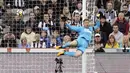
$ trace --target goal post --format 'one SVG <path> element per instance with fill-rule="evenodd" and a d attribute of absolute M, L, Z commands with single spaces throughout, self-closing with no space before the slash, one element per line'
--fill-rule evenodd
<path fill-rule="evenodd" d="M 95 52 L 94 54 L 93 49 L 86 49 L 86 50 L 82 56 L 82 73 L 95 73 Z"/>
<path fill-rule="evenodd" d="M 93 49 L 87 49 L 86 51 L 82 56 L 82 73 L 95 73 L 95 57 L 94 59 L 95 55 L 93 51 Z M 82 21 L 87 18 L 89 19 L 92 18 L 91 20 L 94 25 L 94 13 L 95 9 L 94 11 L 95 1 L 97 0 L 82 0 Z M 92 41 L 92 44 L 94 44 L 94 38 Z M 94 48 L 94 46 L 90 47 L 93 48 Z"/>

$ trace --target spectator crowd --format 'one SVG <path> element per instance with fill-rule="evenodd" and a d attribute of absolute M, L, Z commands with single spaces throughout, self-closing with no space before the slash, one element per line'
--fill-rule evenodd
<path fill-rule="evenodd" d="M 82 23 L 82 0 L 1 0 L 0 3 L 0 42 L 0 47 L 8 47 L 29 48 L 53 48 L 56 46 L 58 46 L 70 41 L 76 39 L 78 35 L 76 32 L 71 31 L 67 28 L 65 26 L 65 20 L 70 19 L 73 26 L 77 26 L 78 27 L 83 26 Z M 96 30 L 94 32 L 94 42 L 95 50 L 98 51 L 104 52 L 105 51 L 101 48 L 129 48 L 130 46 L 130 0 L 96 0 L 95 6 L 93 6 L 94 8 L 94 13 L 90 12 L 91 16 L 90 20 L 94 18 L 93 22 L 95 23 L 100 20 L 100 27 Z M 20 14 L 20 12 L 17 12 L 21 10 L 23 14 Z M 86 4 L 90 4 L 88 0 Z"/>

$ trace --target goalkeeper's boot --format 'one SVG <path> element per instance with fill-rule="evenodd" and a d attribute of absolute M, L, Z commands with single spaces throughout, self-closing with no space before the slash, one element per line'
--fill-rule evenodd
<path fill-rule="evenodd" d="M 62 46 L 56 46 L 56 48 L 55 46 L 56 50 L 62 49 Z"/>
<path fill-rule="evenodd" d="M 64 51 L 58 52 L 57 56 L 60 57 L 58 56 L 64 55 L 65 51 L 64 49 Z"/>

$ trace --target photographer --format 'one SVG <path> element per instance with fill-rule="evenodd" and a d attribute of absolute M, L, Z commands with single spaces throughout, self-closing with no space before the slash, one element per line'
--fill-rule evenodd
<path fill-rule="evenodd" d="M 60 73 L 64 72 L 62 70 L 63 65 L 62 67 L 63 63 L 63 62 L 61 58 L 57 58 L 55 59 L 56 63 L 56 66 L 55 73 L 59 72 Z"/>

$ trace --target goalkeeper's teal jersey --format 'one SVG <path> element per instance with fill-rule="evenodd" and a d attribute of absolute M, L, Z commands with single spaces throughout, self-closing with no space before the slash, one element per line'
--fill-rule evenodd
<path fill-rule="evenodd" d="M 101 22 L 97 21 L 95 26 L 94 27 L 90 27 L 86 28 L 82 26 L 81 27 L 73 26 L 69 25 L 71 24 L 66 24 L 66 25 L 70 30 L 78 32 L 79 35 L 78 38 L 84 38 L 88 41 L 90 42 L 92 38 L 92 31 L 95 30 L 100 27 L 100 23 Z"/>

